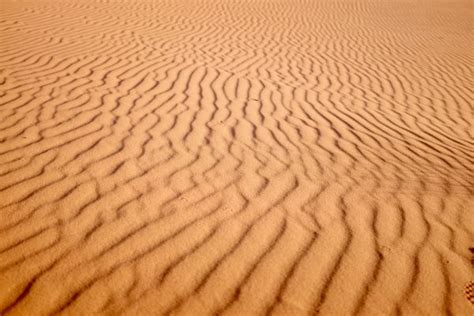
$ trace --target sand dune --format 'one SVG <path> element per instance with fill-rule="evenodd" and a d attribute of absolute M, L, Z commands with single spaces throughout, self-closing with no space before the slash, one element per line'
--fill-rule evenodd
<path fill-rule="evenodd" d="M 468 283 L 473 280 L 469 248 L 474 245 L 474 202 L 473 1 L 337 0 L 140 0 L 2 0 L 0 10 L 0 315 L 70 314 L 285 315 L 472 315 Z"/>

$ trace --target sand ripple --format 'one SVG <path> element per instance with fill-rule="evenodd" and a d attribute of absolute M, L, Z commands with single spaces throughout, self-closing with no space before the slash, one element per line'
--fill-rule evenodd
<path fill-rule="evenodd" d="M 472 274 L 469 247 L 474 245 L 474 143 L 472 1 L 218 0 L 83 0 L 2 0 L 0 12 L 0 313 L 8 315 L 76 314 L 283 315 L 352 315 L 469 315 L 473 308 L 466 298 Z"/>

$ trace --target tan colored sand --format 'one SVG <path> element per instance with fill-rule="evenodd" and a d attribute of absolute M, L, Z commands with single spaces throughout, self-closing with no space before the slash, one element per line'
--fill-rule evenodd
<path fill-rule="evenodd" d="M 0 315 L 92 314 L 261 315 L 396 315 L 472 315 L 473 310 L 463 291 L 472 278 L 469 247 L 474 245 L 474 213 L 473 2 L 452 0 L 409 1 L 277 0 L 129 0 L 1 0 L 0 11 Z"/>

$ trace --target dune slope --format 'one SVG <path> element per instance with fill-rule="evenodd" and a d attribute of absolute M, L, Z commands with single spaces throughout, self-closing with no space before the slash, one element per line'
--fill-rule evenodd
<path fill-rule="evenodd" d="M 2 0 L 0 12 L 0 315 L 85 314 L 270 315 L 470 315 L 472 308 L 465 287 L 472 278 L 469 247 L 474 246 L 474 202 L 473 1 L 339 0 L 119 0 Z"/>

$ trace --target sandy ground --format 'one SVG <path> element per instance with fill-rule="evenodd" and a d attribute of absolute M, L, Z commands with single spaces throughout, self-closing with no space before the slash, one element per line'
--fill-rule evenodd
<path fill-rule="evenodd" d="M 466 295 L 472 276 L 469 247 L 474 246 L 474 213 L 473 1 L 378 0 L 374 1 L 310 0 L 140 0 L 1 0 L 0 13 L 0 315 L 92 314 L 221 315 L 472 315 L 473 309 Z"/>

